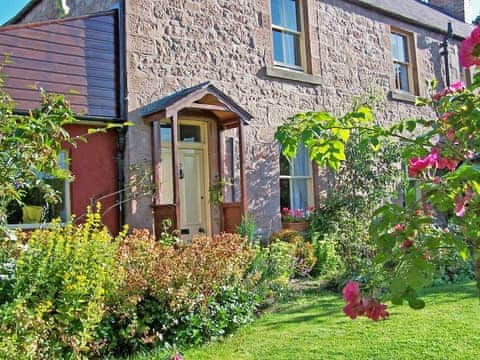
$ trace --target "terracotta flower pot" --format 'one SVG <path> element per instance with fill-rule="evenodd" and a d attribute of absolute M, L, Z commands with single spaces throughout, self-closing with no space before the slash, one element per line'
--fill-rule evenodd
<path fill-rule="evenodd" d="M 304 222 L 282 222 L 282 228 L 284 229 L 288 229 L 300 232 L 304 232 L 308 229 L 310 222 L 306 221 Z"/>

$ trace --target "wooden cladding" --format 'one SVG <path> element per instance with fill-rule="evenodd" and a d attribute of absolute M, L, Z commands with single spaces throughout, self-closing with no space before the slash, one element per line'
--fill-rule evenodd
<path fill-rule="evenodd" d="M 119 81 L 117 21 L 116 10 L 82 17 L 36 23 L 7 26 L 0 28 L 0 54 L 8 55 L 9 60 L 3 71 L 5 76 L 4 90 L 15 100 L 17 110 L 29 110 L 38 106 L 40 97 L 38 89 L 42 88 L 49 92 L 64 94 L 70 102 L 74 111 L 79 115 L 102 118 L 119 118 Z"/>

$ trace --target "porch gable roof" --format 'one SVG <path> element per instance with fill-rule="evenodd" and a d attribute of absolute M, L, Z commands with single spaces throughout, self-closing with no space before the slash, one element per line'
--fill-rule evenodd
<path fill-rule="evenodd" d="M 147 105 L 140 109 L 140 115 L 144 118 L 149 118 L 154 115 L 160 113 L 164 113 L 165 117 L 168 117 L 171 111 L 179 111 L 190 108 L 201 109 L 210 111 L 220 118 L 224 118 L 226 114 L 233 114 L 246 125 L 252 120 L 253 116 L 239 105 L 230 97 L 220 90 L 209 81 L 187 88 L 181 89 Z M 213 96 L 215 103 L 211 102 Z M 210 100 L 206 98 L 210 96 Z"/>

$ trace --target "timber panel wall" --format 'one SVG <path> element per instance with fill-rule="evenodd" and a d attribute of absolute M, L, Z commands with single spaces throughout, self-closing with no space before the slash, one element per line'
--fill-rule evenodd
<path fill-rule="evenodd" d="M 15 100 L 17 110 L 29 110 L 38 106 L 40 100 L 39 89 L 42 88 L 49 92 L 65 94 L 75 112 L 82 116 L 119 118 L 118 78 L 117 23 L 116 10 L 89 16 L 36 23 L 7 26 L 0 29 L 0 54 L 7 55 L 9 59 L 3 71 L 5 78 L 4 88 Z"/>

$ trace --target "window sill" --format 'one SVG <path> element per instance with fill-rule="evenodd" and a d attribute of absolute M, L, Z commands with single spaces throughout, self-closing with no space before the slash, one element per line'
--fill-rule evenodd
<path fill-rule="evenodd" d="M 282 79 L 299 82 L 315 85 L 321 85 L 321 80 L 319 76 L 317 76 L 303 72 L 292 70 L 275 66 L 265 66 L 265 73 L 267 77 L 277 78 Z"/>
<path fill-rule="evenodd" d="M 392 90 L 390 91 L 391 99 L 394 100 L 410 103 L 411 103 L 415 104 L 416 100 L 416 95 L 397 90 Z"/>
<path fill-rule="evenodd" d="M 31 224 L 9 224 L 7 225 L 8 229 L 15 230 L 31 230 L 42 229 L 51 228 L 53 225 L 53 223 L 45 223 L 47 224 L 39 223 L 33 223 Z M 62 226 L 62 227 L 66 225 L 66 223 L 58 223 L 58 225 Z"/>

